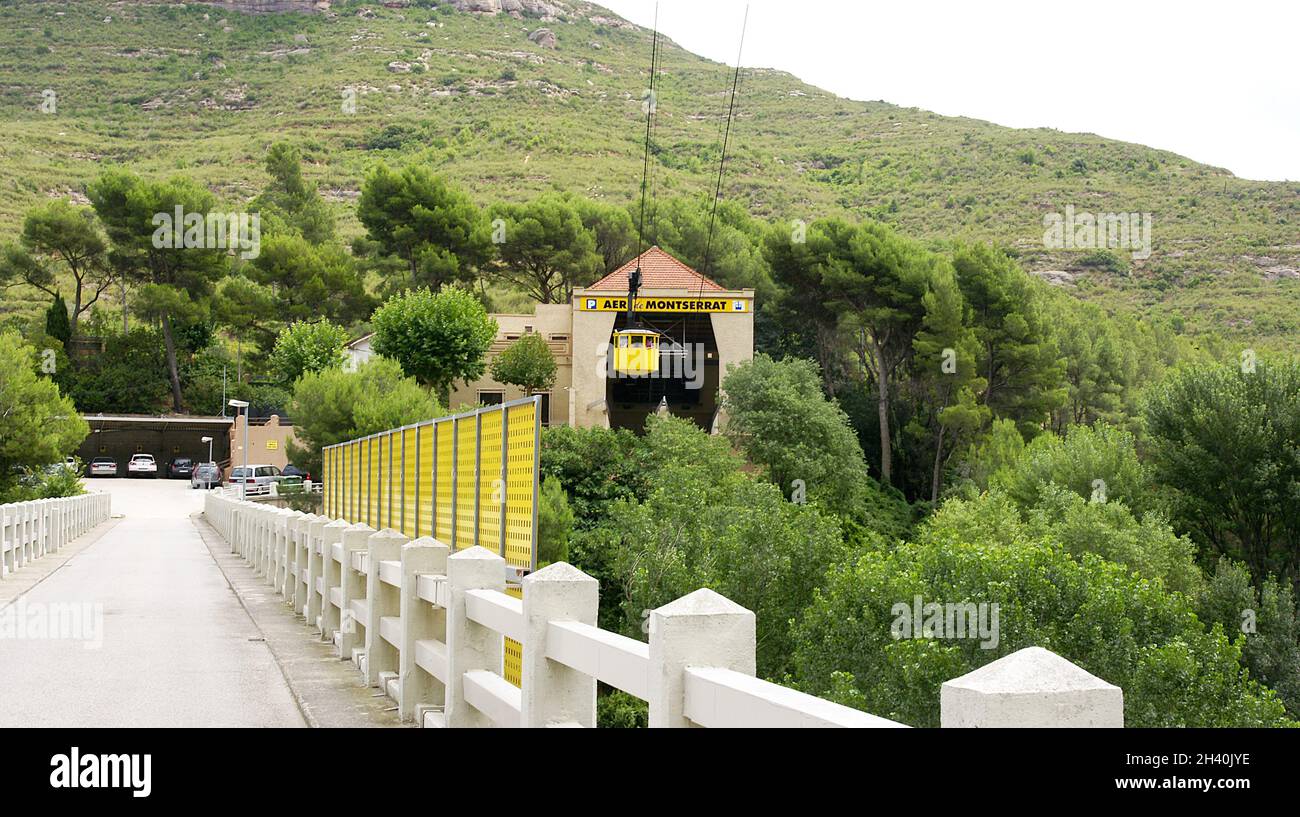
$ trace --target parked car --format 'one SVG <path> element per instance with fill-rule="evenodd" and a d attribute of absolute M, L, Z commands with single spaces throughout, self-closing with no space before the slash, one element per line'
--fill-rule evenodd
<path fill-rule="evenodd" d="M 116 460 L 110 457 L 96 457 L 91 462 L 89 466 L 89 476 L 94 477 L 118 477 L 118 464 Z"/>
<path fill-rule="evenodd" d="M 301 490 L 305 483 L 311 480 L 310 474 L 303 469 L 291 464 L 285 467 L 281 473 L 279 481 L 282 488 L 291 486 L 296 490 Z"/>
<path fill-rule="evenodd" d="M 78 476 L 81 472 L 80 464 L 76 457 L 66 457 L 62 463 L 56 463 L 46 466 L 44 470 L 47 476 L 53 476 L 58 474 L 62 471 L 67 471 Z"/>
<path fill-rule="evenodd" d="M 217 464 L 209 462 L 195 465 L 192 469 L 190 477 L 191 489 L 200 488 L 210 489 L 222 485 L 221 470 Z"/>
<path fill-rule="evenodd" d="M 190 479 L 194 466 L 193 459 L 185 457 L 179 457 L 173 459 L 170 463 L 168 469 L 168 477 L 172 479 Z"/>
<path fill-rule="evenodd" d="M 300 481 L 311 481 L 312 477 L 308 472 L 292 464 L 288 464 L 282 471 L 282 477 L 286 478 L 295 477 Z"/>
<path fill-rule="evenodd" d="M 280 480 L 281 476 L 281 470 L 275 466 L 264 464 L 251 464 L 246 467 L 242 466 L 232 467 L 226 483 L 227 487 L 237 489 L 242 485 L 246 496 L 256 496 L 271 495 L 271 484 Z"/>
<path fill-rule="evenodd" d="M 156 478 L 158 469 L 153 455 L 149 454 L 134 454 L 128 464 L 128 477 L 139 477 Z"/>

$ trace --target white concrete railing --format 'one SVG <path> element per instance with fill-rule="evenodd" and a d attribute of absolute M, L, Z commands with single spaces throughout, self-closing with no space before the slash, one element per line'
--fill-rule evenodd
<path fill-rule="evenodd" d="M 67 543 L 109 518 L 111 514 L 111 500 L 108 494 L 99 493 L 63 498 L 45 499 L 0 505 L 0 580 L 31 562 L 47 554 L 56 552 Z"/>
<path fill-rule="evenodd" d="M 506 593 L 506 564 L 500 556 L 478 546 L 452 554 L 446 545 L 427 537 L 412 542 L 398 532 L 247 502 L 214 490 L 206 498 L 205 515 L 212 525 L 320 634 L 359 667 L 367 685 L 378 687 L 396 701 L 401 718 L 428 727 L 595 727 L 597 680 L 648 702 L 651 727 L 899 727 L 898 723 L 755 678 L 755 614 L 710 590 L 701 589 L 651 612 L 648 644 L 597 627 L 598 582 L 567 563 L 554 564 L 524 578 L 522 601 Z M 1046 650 L 1030 647 L 944 685 L 941 702 L 943 726 L 1123 726 L 1122 692 Z M 503 678 L 503 637 L 523 645 L 521 688 Z"/>

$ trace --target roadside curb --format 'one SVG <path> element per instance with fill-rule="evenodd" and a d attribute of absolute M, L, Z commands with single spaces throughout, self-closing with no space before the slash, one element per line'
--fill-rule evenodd
<path fill-rule="evenodd" d="M 334 654 L 332 645 L 320 641 L 314 630 L 293 614 L 282 599 L 238 556 L 229 552 L 229 546 L 207 522 L 200 511 L 189 517 L 237 600 L 264 641 L 304 719 L 310 728 L 405 728 L 390 701 L 379 691 L 364 686 L 352 663 L 342 661 Z"/>

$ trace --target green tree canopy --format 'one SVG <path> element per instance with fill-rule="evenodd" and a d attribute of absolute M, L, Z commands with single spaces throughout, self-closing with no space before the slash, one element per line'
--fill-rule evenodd
<path fill-rule="evenodd" d="M 302 321 L 291 324 L 279 333 L 270 361 L 271 366 L 281 384 L 292 385 L 305 373 L 341 367 L 345 361 L 344 348 L 348 339 L 347 331 L 341 327 L 324 320 L 309 322 Z"/>
<path fill-rule="evenodd" d="M 405 373 L 433 389 L 446 403 L 453 381 L 458 380 L 475 380 L 486 371 L 485 356 L 497 333 L 497 323 L 487 315 L 481 303 L 469 292 L 454 288 L 447 288 L 435 293 L 427 289 L 410 291 L 392 297 L 373 314 L 372 321 L 374 332 L 372 346 L 375 353 L 398 362 Z"/>
<path fill-rule="evenodd" d="M 41 360 L 39 351 L 23 341 L 15 330 L 0 330 L 0 503 L 14 486 L 15 467 L 36 468 L 60 462 L 75 450 L 89 433 L 89 427 L 79 414 L 72 400 L 62 395 L 53 380 L 40 374 Z"/>
<path fill-rule="evenodd" d="M 164 346 L 159 332 L 138 326 L 125 335 L 113 334 L 106 339 L 104 352 L 88 359 L 80 364 L 68 392 L 82 412 L 93 413 L 158 414 L 167 408 L 170 390 Z M 210 412 L 214 408 L 220 410 L 220 405 L 207 407 Z"/>
<path fill-rule="evenodd" d="M 174 328 L 175 322 L 190 322 L 210 295 L 215 281 L 229 268 L 224 247 L 174 246 L 170 235 L 173 226 L 188 232 L 194 228 L 189 224 L 173 225 L 169 222 L 179 210 L 186 219 L 203 219 L 216 207 L 213 195 L 195 182 L 180 177 L 166 182 L 144 180 L 129 173 L 110 171 L 91 184 L 86 192 L 112 244 L 110 260 L 116 270 L 142 285 L 138 293 L 136 309 L 161 322 L 173 399 L 173 411 L 184 410 Z"/>
<path fill-rule="evenodd" d="M 964 524 L 954 533 L 945 519 L 923 527 L 914 543 L 855 555 L 831 570 L 795 631 L 794 679 L 802 690 L 917 726 L 938 726 L 940 684 L 1027 646 L 1043 646 L 1124 690 L 1125 724 L 1134 727 L 1292 726 L 1274 692 L 1260 686 L 1240 663 L 1241 649 L 1217 626 L 1207 629 L 1196 617 L 1191 600 L 1088 552 L 1078 559 L 1021 527 L 1006 528 L 997 522 L 1018 517 L 1009 502 L 1002 516 L 975 527 Z M 996 644 L 985 638 L 895 638 L 896 604 L 909 604 L 919 595 L 925 603 L 984 604 L 989 623 L 993 603 L 998 605 Z"/>
<path fill-rule="evenodd" d="M 61 294 L 56 294 L 46 313 L 45 331 L 47 335 L 58 340 L 66 346 L 72 337 L 72 329 L 69 319 L 67 305 Z"/>
<path fill-rule="evenodd" d="M 557 363 L 544 337 L 536 332 L 526 334 L 512 343 L 491 362 L 490 371 L 493 379 L 501 383 L 520 387 L 529 395 L 552 388 L 557 374 Z"/>
<path fill-rule="evenodd" d="M 1086 500 L 1101 502 L 1121 501 L 1137 514 L 1155 509 L 1157 502 L 1149 470 L 1139 461 L 1135 437 L 1127 430 L 1103 424 L 1092 427 L 1072 425 L 1063 437 L 1046 433 L 1035 438 L 1015 461 L 1001 464 L 988 483 L 1006 492 L 1023 509 L 1034 507 L 1048 486 L 1054 485 L 1072 492 Z"/>
<path fill-rule="evenodd" d="M 1211 552 L 1246 563 L 1258 586 L 1268 575 L 1277 575 L 1295 584 L 1300 582 L 1300 361 L 1280 359 L 1259 361 L 1255 366 L 1187 366 L 1175 371 L 1152 394 L 1145 416 L 1150 439 L 1150 453 L 1155 479 L 1173 492 L 1173 519 Z"/>
<path fill-rule="evenodd" d="M 489 217 L 493 219 L 498 255 L 493 274 L 497 278 L 522 290 L 541 303 L 567 303 L 574 289 L 594 282 L 602 270 L 603 260 L 598 252 L 594 236 L 584 223 L 578 210 L 567 197 L 550 192 L 523 204 L 498 204 L 491 208 Z"/>
<path fill-rule="evenodd" d="M 267 152 L 265 168 L 271 179 L 266 189 L 253 202 L 250 208 L 261 213 L 264 220 L 271 224 L 281 223 L 312 245 L 321 245 L 333 239 L 335 226 L 332 213 L 313 185 L 303 179 L 301 167 L 302 162 L 301 151 L 295 146 L 286 142 L 276 142 Z"/>
<path fill-rule="evenodd" d="M 568 196 L 568 200 L 572 203 L 584 225 L 594 238 L 596 251 L 601 258 L 601 274 L 611 273 L 632 259 L 636 254 L 637 235 L 630 215 L 625 208 L 576 196 Z"/>
<path fill-rule="evenodd" d="M 885 494 L 869 475 L 862 448 L 843 411 L 822 393 L 819 374 L 814 363 L 796 359 L 777 361 L 760 353 L 753 360 L 730 369 L 723 383 L 726 415 L 725 436 L 753 463 L 764 468 L 768 476 L 786 496 L 820 501 L 826 510 L 843 519 L 870 526 L 889 540 L 905 534 L 909 513 L 901 498 Z"/>
<path fill-rule="evenodd" d="M 602 588 L 604 623 L 634 637 L 644 637 L 643 624 L 648 611 L 702 587 L 710 587 L 758 614 L 757 667 L 763 677 L 780 678 L 787 668 L 792 646 L 789 634 L 792 622 L 799 619 L 824 571 L 843 551 L 837 522 L 813 506 L 790 503 L 775 486 L 751 478 L 724 438 L 709 435 L 688 421 L 679 418 L 651 416 L 643 442 L 643 465 L 653 478 L 645 501 L 616 501 L 600 527 L 577 534 L 570 551 L 575 565 L 594 574 L 607 566 L 614 586 Z M 594 572 L 587 560 L 595 556 Z"/>
<path fill-rule="evenodd" d="M 70 334 L 75 334 L 82 315 L 90 309 L 115 280 L 108 258 L 108 246 L 91 209 L 77 206 L 61 199 L 33 208 L 24 219 L 20 246 L 10 245 L 0 251 L 0 281 L 13 277 L 53 297 L 58 297 L 60 282 L 72 279 L 73 300 L 70 321 Z"/>
<path fill-rule="evenodd" d="M 442 412 L 437 400 L 414 380 L 405 376 L 397 362 L 380 358 L 373 358 L 353 372 L 332 368 L 306 373 L 295 383 L 289 409 L 295 424 L 295 439 L 289 445 L 289 459 L 314 474 L 322 473 L 323 447 L 441 416 Z"/>
<path fill-rule="evenodd" d="M 350 256 L 337 244 L 314 245 L 302 236 L 293 235 L 273 235 L 263 238 L 259 255 L 243 268 L 249 280 L 269 289 L 272 296 L 270 317 L 282 323 L 321 318 L 344 324 L 363 319 L 375 306 Z"/>
<path fill-rule="evenodd" d="M 979 347 L 978 367 L 986 385 L 980 401 L 992 410 L 994 416 L 1014 420 L 1026 438 L 1033 437 L 1048 420 L 1052 411 L 1065 402 L 1067 393 L 1064 383 L 1066 366 L 1057 349 L 1034 281 L 1003 253 L 985 245 L 962 247 L 954 256 L 953 263 Z"/>
<path fill-rule="evenodd" d="M 436 290 L 453 281 L 472 281 L 477 272 L 493 255 L 490 227 L 487 220 L 468 195 L 424 167 L 412 165 L 396 172 L 381 162 L 365 178 L 356 213 L 379 256 L 391 255 L 401 260 L 406 276 L 396 287 L 424 287 Z"/>

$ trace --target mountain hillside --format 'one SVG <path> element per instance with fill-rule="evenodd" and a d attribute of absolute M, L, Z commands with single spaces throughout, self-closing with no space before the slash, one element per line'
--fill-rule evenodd
<path fill-rule="evenodd" d="M 261 162 L 268 144 L 285 138 L 299 143 L 310 162 L 309 172 L 336 207 L 345 235 L 361 232 L 351 209 L 366 168 L 375 161 L 427 161 L 485 203 L 559 188 L 623 204 L 636 196 L 642 162 L 642 90 L 647 87 L 651 34 L 596 5 L 568 0 L 456 0 L 447 3 L 269 2 L 246 3 L 2 2 L 0 10 L 0 226 L 10 236 L 29 206 L 51 197 L 81 198 L 84 185 L 111 164 L 152 175 L 186 174 L 202 181 L 234 207 L 255 195 L 266 181 Z M 1212 333 L 1265 348 L 1286 345 L 1300 330 L 1300 183 L 1257 183 L 1152 147 L 1045 129 L 1021 130 L 889 104 L 843 100 L 776 70 L 744 71 L 724 194 L 765 218 L 810 221 L 829 214 L 877 218 L 919 238 L 992 240 L 1016 250 L 1026 269 L 1087 298 L 1172 321 L 1189 333 Z M 731 70 L 668 43 L 664 46 L 655 163 L 661 196 L 712 190 Z M 1043 215 L 1065 212 L 1068 205 L 1083 213 L 1151 213 L 1152 255 L 1047 250 Z M 11 288 L 0 311 L 29 310 L 38 302 Z"/>

